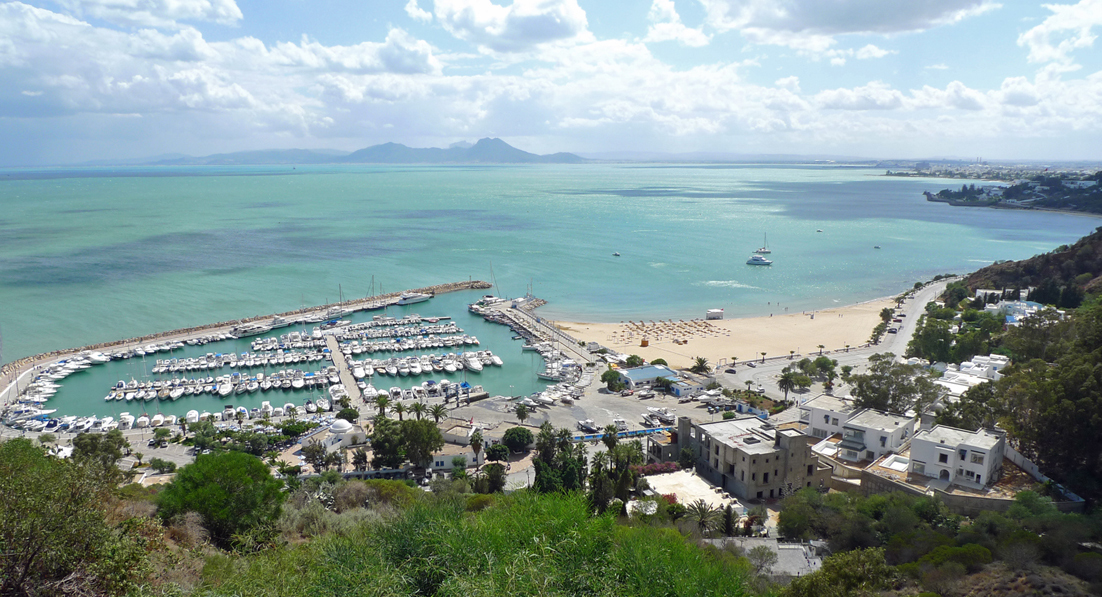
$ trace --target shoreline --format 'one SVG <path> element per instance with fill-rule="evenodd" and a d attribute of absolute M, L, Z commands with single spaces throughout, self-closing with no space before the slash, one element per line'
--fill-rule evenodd
<path fill-rule="evenodd" d="M 649 362 L 661 357 L 673 368 L 691 367 L 696 357 L 706 357 L 710 365 L 717 366 L 731 363 L 734 356 L 741 362 L 760 360 L 764 351 L 765 358 L 818 356 L 821 344 L 823 354 L 867 345 L 874 327 L 881 322 L 879 314 L 884 307 L 894 307 L 898 295 L 878 298 L 841 306 L 797 312 L 774 313 L 770 315 L 716 320 L 694 319 L 639 320 L 614 323 L 556 320 L 553 325 L 580 341 L 593 342 L 616 352 L 639 355 Z"/>

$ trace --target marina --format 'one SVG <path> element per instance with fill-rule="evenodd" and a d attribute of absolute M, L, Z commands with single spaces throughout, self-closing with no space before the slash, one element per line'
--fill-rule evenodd
<path fill-rule="evenodd" d="M 463 327 L 449 315 L 424 317 L 416 313 L 376 314 L 347 311 L 339 326 L 308 326 L 304 316 L 258 335 L 238 322 L 225 331 L 172 332 L 150 339 L 70 352 L 57 357 L 39 356 L 5 392 L 5 423 L 26 430 L 89 431 L 152 427 L 190 419 L 233 420 L 287 416 L 290 407 L 304 413 L 347 397 L 351 404 L 369 406 L 379 395 L 412 402 L 437 399 L 443 402 L 482 399 L 493 393 L 517 399 L 538 400 L 534 405 L 572 404 L 575 383 L 591 381 L 572 360 L 546 342 L 519 344 L 514 337 L 539 341 L 553 330 L 529 315 L 493 309 L 478 314 L 484 296 L 471 305 L 458 301 L 470 293 L 454 293 L 448 311 L 463 313 Z M 473 326 L 498 345 L 514 351 L 512 356 L 482 347 L 479 337 L 466 331 Z M 93 408 L 88 396 L 94 383 L 106 378 L 112 380 L 99 386 L 97 406 Z M 86 428 L 60 423 L 67 417 L 100 424 Z M 527 300 L 529 309 L 545 301 Z M 549 390 L 547 382 L 566 382 Z M 412 309 L 395 303 L 390 309 Z"/>

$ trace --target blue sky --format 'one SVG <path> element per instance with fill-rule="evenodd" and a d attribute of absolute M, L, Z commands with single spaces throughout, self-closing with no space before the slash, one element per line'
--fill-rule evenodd
<path fill-rule="evenodd" d="M 1102 28 L 1102 0 L 1044 3 L 976 0 L 436 0 L 42 0 L 0 4 L 0 165 L 37 165 L 182 152 L 194 155 L 266 148 L 327 148 L 351 150 L 391 140 L 414 146 L 439 146 L 491 136 L 531 151 L 616 152 L 620 151 L 824 154 L 886 158 L 981 157 L 989 159 L 1102 159 L 1102 59 L 1095 40 Z"/>

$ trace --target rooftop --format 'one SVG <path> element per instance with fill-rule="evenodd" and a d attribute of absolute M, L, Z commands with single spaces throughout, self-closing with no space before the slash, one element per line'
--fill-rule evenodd
<path fill-rule="evenodd" d="M 644 365 L 646 366 L 620 370 L 620 374 L 634 382 L 651 380 L 660 377 L 665 377 L 671 379 L 676 379 L 677 375 L 673 370 L 661 365 Z"/>
<path fill-rule="evenodd" d="M 890 432 L 900 428 L 911 422 L 913 418 L 883 412 L 872 409 L 865 409 L 852 416 L 844 425 L 848 427 L 857 427 Z"/>
<path fill-rule="evenodd" d="M 740 450 L 750 454 L 767 454 L 775 451 L 774 444 L 774 430 L 770 424 L 753 415 L 749 415 L 744 417 L 704 424 L 698 426 L 716 441 L 728 447 Z"/>
<path fill-rule="evenodd" d="M 989 430 L 969 431 L 941 425 L 937 425 L 930 429 L 921 431 L 915 434 L 913 441 L 924 440 L 930 442 L 955 446 L 961 444 L 986 449 L 993 449 L 1001 439 L 1002 435 Z"/>
<path fill-rule="evenodd" d="M 822 394 L 814 398 L 809 399 L 800 405 L 800 409 L 807 409 L 816 408 L 844 414 L 856 410 L 852 399 L 825 394 Z"/>

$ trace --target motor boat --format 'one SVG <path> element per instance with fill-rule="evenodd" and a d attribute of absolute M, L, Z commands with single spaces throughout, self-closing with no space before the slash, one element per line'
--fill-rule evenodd
<path fill-rule="evenodd" d="M 751 265 L 767 266 L 772 264 L 774 262 L 759 254 L 755 253 L 746 261 L 746 264 Z"/>

